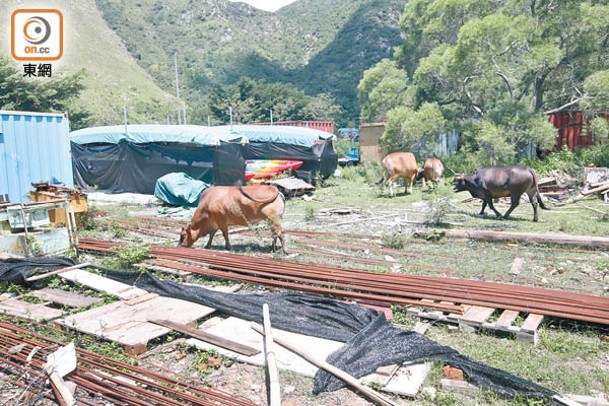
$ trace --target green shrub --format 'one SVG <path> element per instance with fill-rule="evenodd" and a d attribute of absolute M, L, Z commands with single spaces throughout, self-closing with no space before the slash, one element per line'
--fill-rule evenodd
<path fill-rule="evenodd" d="M 115 249 L 115 255 L 110 258 L 104 258 L 102 261 L 102 266 L 113 269 L 124 269 L 129 270 L 133 268 L 133 265 L 140 262 L 148 257 L 149 247 L 148 245 L 129 245 L 131 246 L 117 247 Z"/>
<path fill-rule="evenodd" d="M 439 184 L 438 186 L 428 193 L 423 193 L 422 199 L 427 203 L 426 222 L 431 225 L 437 226 L 444 223 L 447 215 L 452 211 L 451 199 L 452 193 L 450 186 L 443 184 Z"/>

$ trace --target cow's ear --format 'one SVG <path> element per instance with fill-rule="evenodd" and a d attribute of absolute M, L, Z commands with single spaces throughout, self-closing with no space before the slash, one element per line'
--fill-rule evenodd
<path fill-rule="evenodd" d="M 186 226 L 186 230 L 189 231 L 191 230 L 192 226 L 190 223 Z"/>

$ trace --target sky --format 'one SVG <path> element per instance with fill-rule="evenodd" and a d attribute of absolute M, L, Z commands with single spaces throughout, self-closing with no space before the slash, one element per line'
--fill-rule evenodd
<path fill-rule="evenodd" d="M 246 3 L 256 8 L 264 10 L 273 12 L 288 4 L 292 3 L 297 0 L 229 0 L 235 2 L 241 2 Z"/>

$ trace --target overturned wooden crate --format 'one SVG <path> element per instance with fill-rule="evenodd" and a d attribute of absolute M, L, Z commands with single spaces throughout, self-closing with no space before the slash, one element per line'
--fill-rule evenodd
<path fill-rule="evenodd" d="M 61 193 L 50 191 L 30 191 L 30 199 L 34 202 L 39 202 L 63 199 L 67 199 L 68 203 L 68 207 L 65 209 L 55 209 L 49 210 L 49 216 L 51 224 L 55 226 L 68 224 L 67 215 L 73 212 L 78 227 L 83 226 L 83 216 L 89 209 L 88 203 L 86 195 L 79 193 Z"/>
<path fill-rule="evenodd" d="M 461 315 L 439 311 L 435 311 L 414 306 L 407 310 L 407 315 L 418 318 L 449 323 L 458 325 L 461 330 L 468 331 L 473 331 L 476 329 L 482 329 L 492 331 L 496 333 L 508 333 L 515 334 L 517 339 L 521 341 L 529 342 L 536 346 L 539 337 L 538 330 L 545 316 L 511 310 L 499 309 L 476 306 L 464 306 L 464 313 Z M 422 302 L 429 302 L 429 300 L 423 299 Z M 446 302 L 446 304 L 454 304 L 452 303 Z M 520 324 L 521 320 L 525 320 Z"/>

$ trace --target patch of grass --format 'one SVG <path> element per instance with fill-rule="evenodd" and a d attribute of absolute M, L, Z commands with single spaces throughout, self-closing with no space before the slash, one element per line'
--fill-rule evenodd
<path fill-rule="evenodd" d="M 348 166 L 341 168 L 342 176 L 341 176 L 344 180 L 353 182 L 354 181 L 358 181 L 360 178 L 360 172 L 358 167 L 354 166 Z"/>
<path fill-rule="evenodd" d="M 427 202 L 426 223 L 436 226 L 446 223 L 447 215 L 453 211 L 451 200 L 453 192 L 448 186 L 439 184 L 428 193 L 423 193 L 423 201 Z"/>
<path fill-rule="evenodd" d="M 543 329 L 540 335 L 539 346 L 548 351 L 555 354 L 565 356 L 571 359 L 579 358 L 584 360 L 588 360 L 594 358 L 601 352 L 609 352 L 609 344 L 600 340 L 597 333 L 583 331 L 575 335 L 572 330 L 565 330 L 561 328 L 555 329 Z"/>
<path fill-rule="evenodd" d="M 400 232 L 393 232 L 388 234 L 384 234 L 381 238 L 381 240 L 384 246 L 394 249 L 404 249 L 410 237 Z"/>
<path fill-rule="evenodd" d="M 122 247 L 117 247 L 114 249 L 115 255 L 111 257 L 104 258 L 101 262 L 103 267 L 114 269 L 120 269 L 129 270 L 133 269 L 133 265 L 147 258 L 150 247 L 147 245 L 130 245 Z"/>
<path fill-rule="evenodd" d="M 307 206 L 305 209 L 305 214 L 304 218 L 306 222 L 311 222 L 315 220 L 317 213 L 317 211 L 315 207 L 311 206 Z"/>
<path fill-rule="evenodd" d="M 406 329 L 410 329 L 414 328 L 416 322 L 413 318 L 407 315 L 407 309 L 401 306 L 393 305 L 391 306 L 393 317 L 392 322 L 401 326 Z"/>

